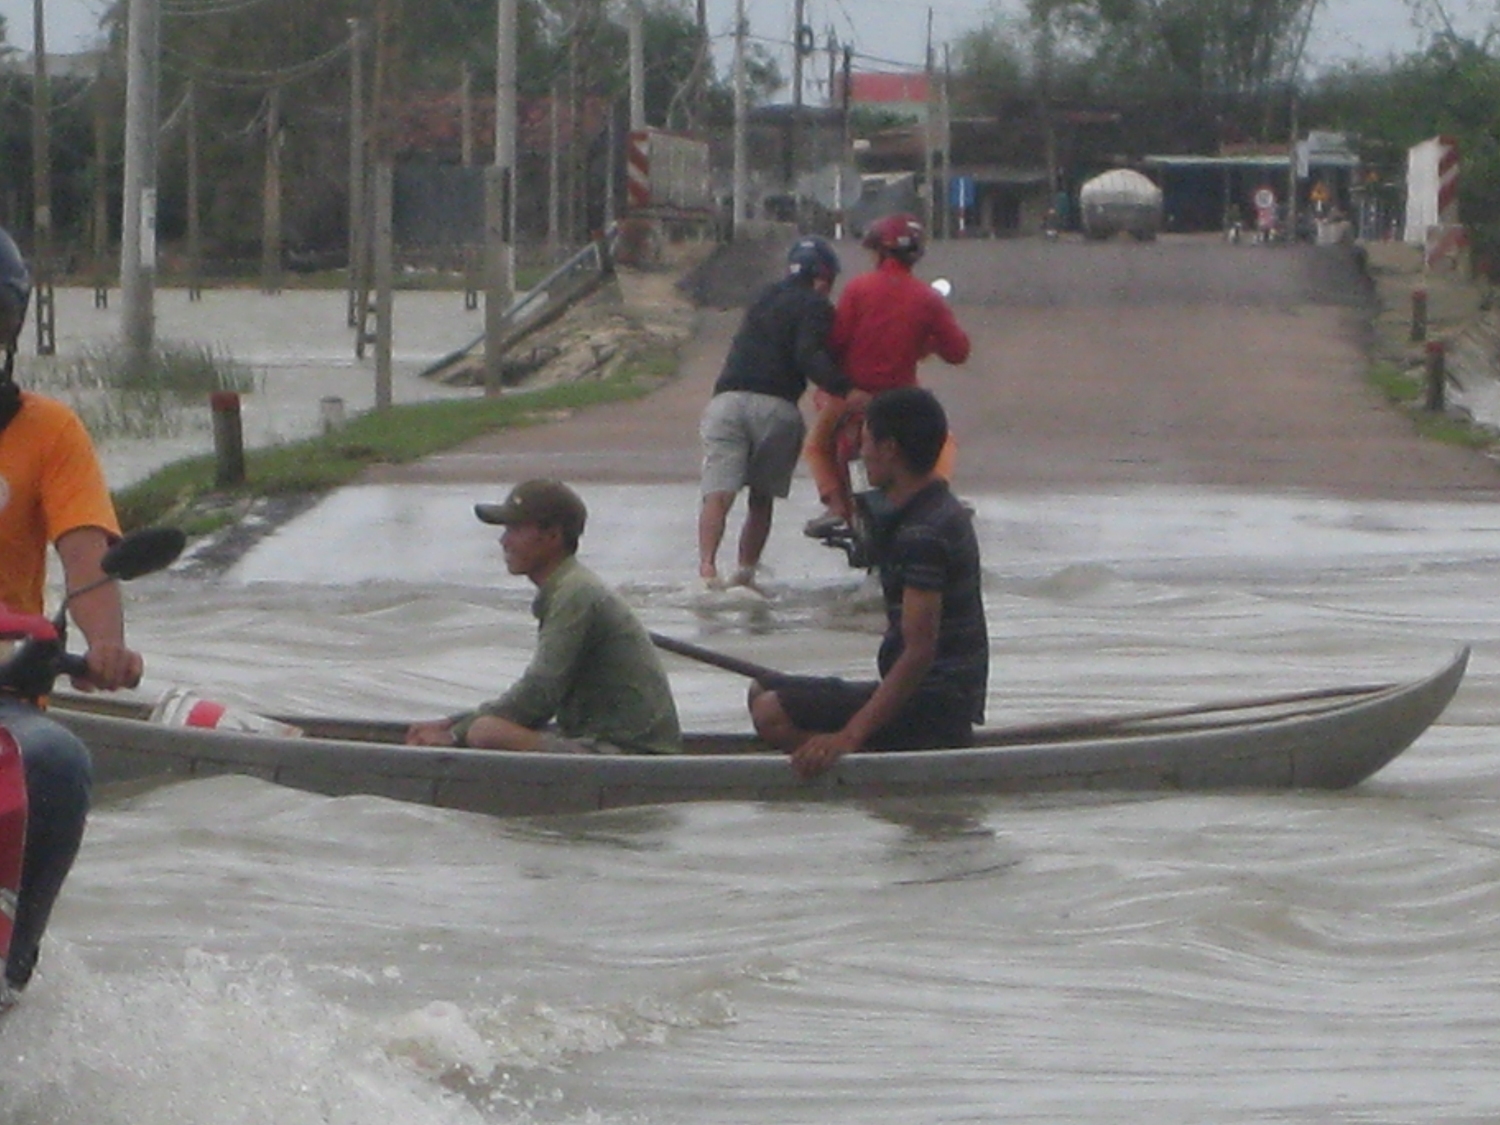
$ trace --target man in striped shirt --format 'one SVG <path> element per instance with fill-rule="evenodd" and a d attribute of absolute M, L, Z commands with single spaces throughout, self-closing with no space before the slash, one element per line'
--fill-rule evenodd
<path fill-rule="evenodd" d="M 824 772 L 846 754 L 863 750 L 922 749 L 968 745 L 975 725 L 983 722 L 988 672 L 988 637 L 982 597 L 982 569 L 971 514 L 935 470 L 948 430 L 945 413 L 932 392 L 911 386 L 876 395 L 867 410 L 862 452 L 870 482 L 882 492 L 890 510 L 880 518 L 874 531 L 888 625 L 877 656 L 878 682 L 852 682 L 834 678 L 778 676 L 752 684 L 749 709 L 758 734 L 769 744 L 790 753 L 793 767 L 806 778 Z"/>

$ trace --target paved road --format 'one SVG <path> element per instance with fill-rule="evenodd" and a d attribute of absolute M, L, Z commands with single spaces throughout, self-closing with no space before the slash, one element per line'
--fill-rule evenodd
<path fill-rule="evenodd" d="M 921 376 L 947 404 L 960 445 L 959 484 L 974 490 L 1047 491 L 1152 485 L 1225 487 L 1357 497 L 1500 499 L 1500 468 L 1478 453 L 1419 439 L 1409 418 L 1386 404 L 1363 380 L 1372 291 L 1344 249 L 1230 246 L 1216 240 L 1167 237 L 1154 244 L 1027 240 L 938 244 L 921 264 L 921 274 L 953 278 L 957 312 L 974 340 L 974 355 L 963 369 L 928 363 Z M 694 480 L 698 464 L 696 422 L 740 315 L 737 309 L 706 308 L 677 379 L 643 401 L 588 410 L 556 423 L 486 437 L 417 465 L 374 469 L 370 481 L 504 481 L 541 473 L 600 482 Z M 845 246 L 846 270 L 863 268 L 864 252 Z M 753 269 L 762 273 L 776 258 L 762 254 Z"/>

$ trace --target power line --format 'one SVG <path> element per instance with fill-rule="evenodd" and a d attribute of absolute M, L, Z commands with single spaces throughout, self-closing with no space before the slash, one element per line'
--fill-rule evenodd
<path fill-rule="evenodd" d="M 177 71 L 203 81 L 207 85 L 227 88 L 284 85 L 310 76 L 329 66 L 348 52 L 349 42 L 344 40 L 318 56 L 287 67 L 271 70 L 243 70 L 212 65 L 195 59 L 176 48 L 163 47 L 163 55 L 178 60 Z"/>

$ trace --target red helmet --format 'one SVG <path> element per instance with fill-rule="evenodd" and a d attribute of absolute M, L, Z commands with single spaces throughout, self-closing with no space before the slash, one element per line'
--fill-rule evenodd
<path fill-rule="evenodd" d="M 863 238 L 863 245 L 883 255 L 894 257 L 908 264 L 916 262 L 924 251 L 925 237 L 922 225 L 916 217 L 907 213 L 897 213 L 880 218 L 870 225 Z"/>

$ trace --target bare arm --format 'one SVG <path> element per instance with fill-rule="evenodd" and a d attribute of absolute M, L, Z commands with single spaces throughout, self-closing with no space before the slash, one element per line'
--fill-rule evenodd
<path fill-rule="evenodd" d="M 87 642 L 85 657 L 89 670 L 88 681 L 74 680 L 74 686 L 82 691 L 97 688 L 115 690 L 137 686 L 143 673 L 143 658 L 125 645 L 123 608 L 117 583 L 106 583 L 72 601 L 68 610 Z M 79 527 L 64 533 L 55 544 L 63 567 L 67 590 L 77 589 L 103 577 L 100 562 L 109 542 L 106 532 L 99 527 Z"/>
<path fill-rule="evenodd" d="M 830 769 L 843 755 L 860 750 L 874 733 L 892 720 L 916 690 L 935 658 L 942 612 L 942 591 L 905 587 L 902 596 L 902 651 L 866 704 L 853 716 L 841 731 L 811 736 L 791 754 L 791 761 L 794 769 L 803 777 L 811 777 Z"/>

